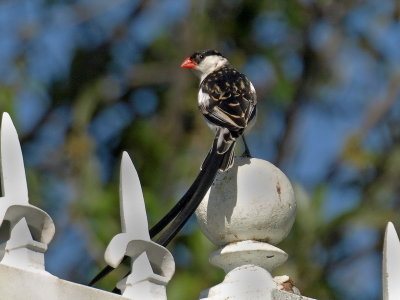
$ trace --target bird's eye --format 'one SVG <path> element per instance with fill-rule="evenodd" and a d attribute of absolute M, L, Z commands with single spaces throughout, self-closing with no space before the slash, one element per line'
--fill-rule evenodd
<path fill-rule="evenodd" d="M 204 55 L 199 55 L 199 58 L 202 59 L 204 58 Z"/>

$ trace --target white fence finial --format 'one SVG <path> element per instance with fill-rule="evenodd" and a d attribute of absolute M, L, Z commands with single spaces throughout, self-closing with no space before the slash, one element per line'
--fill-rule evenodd
<path fill-rule="evenodd" d="M 218 300 L 222 299 L 241 300 L 272 300 L 285 299 L 290 300 L 311 299 L 298 295 L 298 288 L 292 287 L 291 292 L 283 291 L 283 283 L 290 280 L 288 276 L 280 276 L 274 279 L 271 274 L 272 270 L 286 261 L 288 255 L 275 245 L 284 239 L 290 231 L 295 218 L 296 204 L 292 187 L 286 176 L 276 167 L 268 162 L 259 159 L 244 157 L 236 157 L 234 165 L 228 172 L 219 173 L 210 189 L 196 211 L 196 215 L 200 226 L 204 234 L 215 244 L 222 247 L 210 255 L 210 262 L 214 265 L 221 268 L 227 273 L 223 282 L 202 292 L 200 296 L 201 300 Z"/>
<path fill-rule="evenodd" d="M 16 130 L 8 113 L 3 113 L 1 125 L 1 139 L 0 144 L 1 150 L 0 152 L 2 172 L 2 188 L 4 195 L 7 195 L 7 200 L 15 204 L 19 203 L 24 204 L 28 204 L 28 192 L 22 153 Z"/>
<path fill-rule="evenodd" d="M 4 194 L 0 199 L 0 227 L 7 228 L 5 235 L 2 239 L 8 242 L 1 244 L 0 263 L 15 266 L 21 268 L 32 268 L 44 270 L 44 253 L 47 249 L 47 246 L 53 238 L 55 231 L 54 223 L 48 214 L 36 207 L 29 204 L 28 199 L 28 192 L 22 153 L 16 130 L 9 115 L 3 112 L 0 135 L 0 157 L 2 189 Z"/>
<path fill-rule="evenodd" d="M 384 243 L 383 260 L 383 300 L 396 300 L 400 299 L 400 242 L 397 234 L 393 224 L 389 222 L 386 228 Z"/>
<path fill-rule="evenodd" d="M 142 191 L 138 175 L 134 166 L 128 154 L 124 151 L 121 164 L 120 193 L 120 202 L 122 233 L 118 234 L 112 239 L 107 248 L 105 254 L 105 259 L 108 264 L 116 269 L 126 255 L 132 258 L 132 273 L 116 285 L 121 290 L 124 297 L 135 299 L 143 299 L 166 300 L 166 285 L 173 275 L 175 268 L 174 260 L 170 252 L 165 248 L 151 241 L 148 230 L 147 214 L 146 213 Z"/>

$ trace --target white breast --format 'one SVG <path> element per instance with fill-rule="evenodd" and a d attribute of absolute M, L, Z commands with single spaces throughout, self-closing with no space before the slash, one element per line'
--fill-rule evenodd
<path fill-rule="evenodd" d="M 208 94 L 203 92 L 201 88 L 199 89 L 198 98 L 198 103 L 201 110 L 204 115 L 206 112 L 207 111 L 203 111 L 202 107 L 206 108 L 209 106 L 210 98 Z M 204 117 L 205 120 L 210 129 L 215 133 L 217 129 L 219 127 L 209 121 L 208 119 Z"/>
<path fill-rule="evenodd" d="M 210 98 L 208 94 L 203 92 L 201 88 L 199 89 L 198 98 L 198 103 L 201 108 L 201 106 L 208 107 L 209 105 Z"/>

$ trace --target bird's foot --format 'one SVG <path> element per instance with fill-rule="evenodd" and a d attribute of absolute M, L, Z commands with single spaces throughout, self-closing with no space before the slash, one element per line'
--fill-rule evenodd
<path fill-rule="evenodd" d="M 249 150 L 247 149 L 239 156 L 242 157 L 247 158 L 251 158 L 252 157 Z"/>

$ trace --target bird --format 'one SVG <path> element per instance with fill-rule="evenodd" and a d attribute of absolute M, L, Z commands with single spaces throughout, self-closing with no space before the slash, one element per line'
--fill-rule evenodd
<path fill-rule="evenodd" d="M 251 156 L 243 134 L 254 125 L 256 118 L 257 96 L 254 86 L 248 78 L 233 67 L 226 57 L 216 50 L 209 50 L 196 51 L 181 63 L 181 67 L 194 70 L 200 78 L 198 97 L 198 107 L 208 125 L 215 133 L 213 144 L 202 165 L 200 173 L 187 192 L 165 217 L 158 222 L 150 231 L 150 236 L 156 235 L 170 223 L 169 227 L 163 232 L 157 242 L 163 246 L 167 245 L 182 227 L 198 206 L 208 190 L 218 172 L 225 172 L 233 166 L 235 145 L 238 138 L 242 137 L 245 147 L 244 156 Z"/>
<path fill-rule="evenodd" d="M 223 163 L 220 167 L 220 171 L 226 171 L 233 165 L 234 149 L 235 142 L 240 135 L 243 139 L 245 150 L 244 155 L 251 156 L 248 147 L 243 135 L 244 131 L 252 127 L 256 119 L 256 112 L 257 98 L 255 88 L 249 79 L 243 74 L 236 70 L 222 54 L 216 50 L 203 50 L 196 52 L 192 55 L 184 60 L 180 67 L 195 70 L 200 78 L 200 86 L 198 94 L 198 106 L 208 125 L 215 132 L 220 129 L 217 148 L 218 153 L 222 154 L 226 153 Z"/>
<path fill-rule="evenodd" d="M 244 156 L 250 156 L 250 152 L 243 135 L 251 128 L 255 121 L 256 117 L 257 98 L 255 88 L 249 79 L 233 67 L 225 56 L 216 50 L 201 50 L 184 59 L 180 67 L 194 70 L 200 78 L 198 97 L 198 107 L 208 125 L 215 134 L 211 148 L 202 164 L 200 172 L 188 190 L 169 212 L 156 224 L 150 230 L 150 237 L 153 238 L 161 232 L 160 237 L 155 241 L 160 245 L 167 246 L 185 224 L 201 202 L 219 172 L 226 172 L 233 166 L 235 146 L 238 138 L 242 137 L 245 147 Z M 107 266 L 93 278 L 89 285 L 93 285 L 112 271 L 113 267 Z M 130 258 L 125 256 L 124 261 Z"/>

